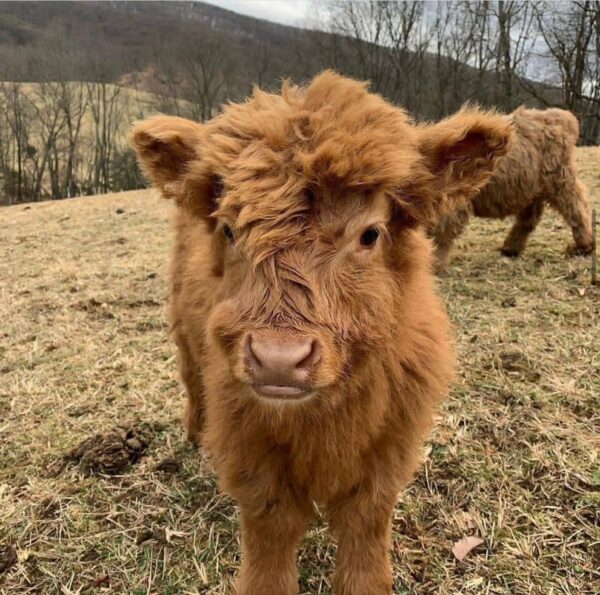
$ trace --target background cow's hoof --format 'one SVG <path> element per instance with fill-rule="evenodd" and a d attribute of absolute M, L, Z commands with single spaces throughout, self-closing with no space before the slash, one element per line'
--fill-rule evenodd
<path fill-rule="evenodd" d="M 583 256 L 591 254 L 593 250 L 593 245 L 591 244 L 580 245 L 570 244 L 565 251 L 566 255 L 570 257 L 575 256 Z"/>
<path fill-rule="evenodd" d="M 503 256 L 511 258 L 516 258 L 520 256 L 521 252 L 512 248 L 506 247 L 502 247 L 500 251 Z"/>

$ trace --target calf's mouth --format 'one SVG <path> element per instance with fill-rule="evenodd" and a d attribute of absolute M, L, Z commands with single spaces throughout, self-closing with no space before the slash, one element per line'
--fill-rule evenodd
<path fill-rule="evenodd" d="M 312 393 L 314 388 L 310 386 L 282 385 L 276 384 L 254 384 L 250 384 L 253 390 L 259 397 L 271 400 L 292 401 L 297 401 L 307 399 Z"/>

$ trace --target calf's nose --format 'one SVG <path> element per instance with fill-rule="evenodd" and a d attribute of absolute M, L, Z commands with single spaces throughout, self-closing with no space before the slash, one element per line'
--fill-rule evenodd
<path fill-rule="evenodd" d="M 310 379 L 311 373 L 320 358 L 320 350 L 318 342 L 314 338 L 301 336 L 290 337 L 267 333 L 262 333 L 248 336 L 246 354 L 247 364 L 255 386 L 272 387 L 292 387 L 301 388 L 306 386 Z"/>

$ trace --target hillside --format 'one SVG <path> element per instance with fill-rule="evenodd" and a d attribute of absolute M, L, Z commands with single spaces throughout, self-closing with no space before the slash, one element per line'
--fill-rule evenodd
<path fill-rule="evenodd" d="M 483 72 L 449 56 L 401 51 L 405 64 L 398 71 L 397 56 L 387 47 L 366 41 L 356 42 L 346 37 L 319 31 L 310 31 L 249 17 L 200 2 L 0 2 L 0 80 L 15 81 L 62 80 L 127 81 L 128 85 L 137 84 L 147 91 L 170 93 L 174 89 L 159 85 L 156 69 L 172 69 L 174 56 L 180 63 L 196 51 L 204 54 L 202 61 L 218 67 L 227 77 L 227 98 L 236 99 L 244 98 L 253 84 L 268 88 L 278 87 L 282 78 L 288 77 L 297 82 L 306 80 L 324 68 L 332 67 L 349 76 L 372 80 L 377 91 L 402 104 L 418 116 L 427 119 L 443 116 L 471 99 L 489 105 L 499 102 L 500 75 L 491 68 Z M 511 108 L 523 102 L 538 106 L 540 96 L 553 103 L 559 99 L 555 89 L 528 82 L 535 91 L 535 97 L 516 85 L 505 107 Z M 218 46 L 219 60 L 215 61 L 213 44 Z M 186 51 L 177 51 L 183 39 Z"/>
<path fill-rule="evenodd" d="M 42 2 L 0 2 L 0 53 L 4 58 L 0 68 L 0 80 L 21 81 L 34 81 L 42 77 L 52 80 L 90 80 L 89 58 L 86 54 L 94 53 L 93 62 L 107 68 L 106 74 L 115 82 L 123 75 L 144 70 L 156 59 L 156 52 L 181 36 L 183 30 L 191 31 L 198 36 L 212 32 L 219 32 L 225 41 L 224 51 L 237 53 L 243 43 L 252 55 L 254 47 L 265 44 L 269 47 L 269 58 L 278 74 L 290 71 L 291 62 L 296 62 L 294 41 L 300 30 L 290 27 L 241 15 L 201 2 L 62 2 L 58 1 Z M 69 64 L 45 60 L 43 69 L 26 57 L 42 46 L 52 54 L 57 53 L 70 54 Z"/>
<path fill-rule="evenodd" d="M 166 309 L 172 206 L 148 190 L 0 208 L 0 296 L 0 547 L 0 593 L 195 593 L 225 594 L 239 563 L 238 513 L 232 501 L 219 492 L 208 460 L 186 443 L 180 421 L 183 405 L 173 345 L 169 342 Z M 589 285 L 589 258 L 566 259 L 562 251 L 571 238 L 561 219 L 548 212 L 520 260 L 503 259 L 497 254 L 509 222 L 474 222 L 462 238 L 449 273 L 438 281 L 455 326 L 460 368 L 454 389 L 445 403 L 426 454 L 425 465 L 398 504 L 393 520 L 395 594 L 452 595 L 461 593 L 593 595 L 599 577 L 593 549 L 598 542 L 599 471 L 597 427 L 600 422 L 600 290 Z M 302 593 L 328 595 L 335 551 L 322 517 L 302 542 L 300 560 Z M 579 168 L 596 208 L 600 210 L 600 148 L 584 148 L 577 151 Z M 485 542 L 459 564 L 450 553 L 454 542 L 467 535 L 480 535 Z"/>

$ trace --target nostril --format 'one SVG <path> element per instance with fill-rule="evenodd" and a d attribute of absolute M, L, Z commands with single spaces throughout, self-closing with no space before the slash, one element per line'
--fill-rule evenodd
<path fill-rule="evenodd" d="M 307 356 L 302 359 L 297 363 L 295 367 L 299 369 L 308 369 L 314 366 L 320 360 L 321 356 L 321 349 L 319 343 L 313 339 L 310 345 L 310 350 Z"/>
<path fill-rule="evenodd" d="M 253 348 L 253 338 L 250 334 L 247 339 L 245 348 L 246 356 L 251 366 L 257 368 L 261 368 L 263 365 L 259 357 Z"/>

